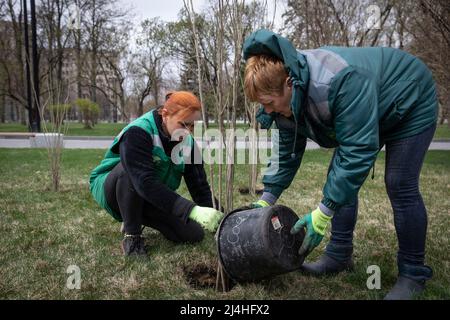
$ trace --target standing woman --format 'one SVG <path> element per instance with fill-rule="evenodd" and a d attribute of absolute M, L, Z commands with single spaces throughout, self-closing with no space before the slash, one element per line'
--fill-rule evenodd
<path fill-rule="evenodd" d="M 307 231 L 300 253 L 308 255 L 321 241 L 331 220 L 331 238 L 323 256 L 316 262 L 304 264 L 303 269 L 316 276 L 336 273 L 353 268 L 353 235 L 358 209 L 358 193 L 382 147 L 386 146 L 386 162 L 385 185 L 392 206 L 399 247 L 397 257 L 399 276 L 396 284 L 386 299 L 408 299 L 424 290 L 425 282 L 432 277 L 432 269 L 425 265 L 425 245 L 427 225 L 427 213 L 419 189 L 419 177 L 424 158 L 435 131 L 438 107 L 435 85 L 430 71 L 419 59 L 401 50 L 377 47 L 366 48 L 326 47 L 298 52 L 287 39 L 267 30 L 259 30 L 248 37 L 244 45 L 244 57 L 247 61 L 245 76 L 245 92 L 250 99 L 262 104 L 256 119 L 266 128 L 274 124 L 279 131 L 279 158 L 276 162 L 278 173 L 263 178 L 264 194 L 253 206 L 263 206 L 274 204 L 283 191 L 290 185 L 300 165 L 308 137 L 323 147 L 336 149 L 329 168 L 321 202 L 316 208 L 299 220 L 291 231 L 295 233 L 306 227 Z"/>
<path fill-rule="evenodd" d="M 197 97 L 189 92 L 179 91 L 167 94 L 164 106 L 149 111 L 126 126 L 114 140 L 101 163 L 92 172 L 90 178 L 90 189 L 95 201 L 118 221 L 123 221 L 124 238 L 121 244 L 123 255 L 146 255 L 142 234 L 142 225 L 157 229 L 168 239 L 177 243 L 202 241 L 204 234 L 203 229 L 214 232 L 223 216 L 221 212 L 212 208 L 213 206 L 210 188 L 207 180 L 202 161 L 193 161 L 199 158 L 199 151 L 191 134 L 195 122 L 201 118 L 201 104 Z M 193 201 L 188 200 L 175 192 L 179 186 L 183 176 Z M 190 159 L 185 160 L 186 148 L 190 150 Z"/>

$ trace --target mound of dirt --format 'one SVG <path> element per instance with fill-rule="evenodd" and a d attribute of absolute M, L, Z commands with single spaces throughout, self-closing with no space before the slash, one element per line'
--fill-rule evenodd
<path fill-rule="evenodd" d="M 198 264 L 191 266 L 185 266 L 183 269 L 184 274 L 190 286 L 196 289 L 201 289 L 214 288 L 216 283 L 217 272 L 214 268 L 206 264 Z"/>
<path fill-rule="evenodd" d="M 250 194 L 250 189 L 247 187 L 239 187 L 238 190 L 240 194 Z M 257 188 L 255 191 L 256 194 L 259 195 L 263 194 L 264 189 L 261 187 L 262 188 Z"/>

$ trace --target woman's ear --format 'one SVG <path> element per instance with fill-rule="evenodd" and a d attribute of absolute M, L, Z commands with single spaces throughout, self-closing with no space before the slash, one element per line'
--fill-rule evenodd
<path fill-rule="evenodd" d="M 167 109 L 163 108 L 162 107 L 161 113 L 162 119 L 165 124 L 166 120 L 166 119 L 168 115 L 168 113 Z"/>
<path fill-rule="evenodd" d="M 285 81 L 286 81 L 286 85 L 290 88 L 292 87 L 292 81 L 288 76 Z"/>

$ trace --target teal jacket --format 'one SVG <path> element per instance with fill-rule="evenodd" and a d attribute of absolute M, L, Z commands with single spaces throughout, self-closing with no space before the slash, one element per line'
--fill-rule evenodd
<path fill-rule="evenodd" d="M 438 107 L 435 85 L 430 71 L 421 60 L 403 51 L 392 48 L 370 47 L 364 48 L 328 47 L 311 50 L 297 51 L 289 40 L 268 30 L 258 30 L 246 39 L 243 49 L 245 59 L 255 55 L 263 54 L 277 57 L 283 61 L 286 70 L 293 84 L 293 92 L 290 106 L 293 114 L 293 124 L 281 115 L 265 113 L 262 107 L 258 111 L 257 119 L 264 128 L 275 127 L 279 129 L 279 139 L 274 139 L 280 154 L 268 164 L 277 167 L 276 173 L 263 176 L 264 190 L 263 198 L 273 203 L 291 183 L 300 165 L 308 137 L 325 148 L 336 148 L 336 155 L 333 160 L 323 191 L 322 204 L 333 210 L 353 201 L 370 170 L 383 143 L 390 140 L 400 139 L 418 134 L 434 125 L 437 119 Z"/>

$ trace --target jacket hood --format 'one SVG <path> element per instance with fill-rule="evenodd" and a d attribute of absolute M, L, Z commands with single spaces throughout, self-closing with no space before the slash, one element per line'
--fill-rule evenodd
<path fill-rule="evenodd" d="M 245 41 L 243 47 L 243 57 L 246 60 L 252 56 L 259 55 L 266 55 L 273 56 L 283 61 L 284 66 L 291 80 L 294 87 L 291 103 L 291 108 L 295 116 L 298 118 L 301 104 L 305 95 L 309 78 L 309 73 L 306 58 L 296 50 L 290 41 L 286 38 L 266 29 L 260 29 L 248 36 Z"/>
<path fill-rule="evenodd" d="M 251 34 L 245 41 L 243 48 L 244 59 L 246 60 L 252 56 L 264 54 L 265 55 L 274 56 L 283 61 L 285 67 L 290 77 L 300 79 L 300 67 L 297 55 L 297 51 L 289 40 L 269 30 L 261 29 Z"/>

